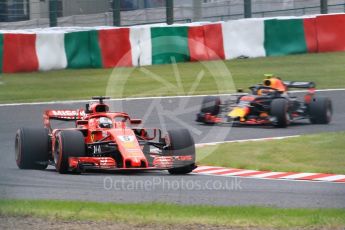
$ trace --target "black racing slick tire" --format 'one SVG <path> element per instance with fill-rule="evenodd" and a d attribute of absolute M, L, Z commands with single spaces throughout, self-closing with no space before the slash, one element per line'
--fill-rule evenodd
<path fill-rule="evenodd" d="M 201 109 L 201 113 L 210 113 L 210 114 L 215 116 L 219 114 L 220 110 L 220 105 L 221 101 L 219 96 L 207 96 L 203 98 Z"/>
<path fill-rule="evenodd" d="M 41 170 L 46 169 L 48 165 L 50 140 L 47 129 L 43 128 L 22 128 L 17 131 L 15 141 L 15 157 L 17 165 L 20 169 L 32 169 Z"/>
<path fill-rule="evenodd" d="M 276 98 L 278 99 L 274 99 L 271 103 L 270 115 L 276 119 L 273 123 L 273 124 L 275 127 L 284 128 L 288 126 L 290 122 L 290 119 L 288 111 L 289 107 L 288 102 L 286 99 L 280 98 Z"/>
<path fill-rule="evenodd" d="M 186 155 L 193 156 L 191 160 L 184 162 L 183 162 L 182 166 L 180 161 L 179 164 L 174 166 L 174 168 L 167 170 L 171 174 L 187 174 L 191 172 L 196 168 L 195 163 L 195 145 L 194 140 L 190 133 L 187 129 L 181 129 L 177 130 L 172 130 L 168 131 L 168 139 L 169 151 L 171 155 L 176 156 L 188 156 Z"/>
<path fill-rule="evenodd" d="M 332 114 L 333 112 L 332 107 L 332 103 L 330 99 L 326 97 L 316 97 L 311 100 L 311 101 L 309 105 L 309 110 L 310 122 L 313 124 L 327 124 L 331 122 Z"/>
<path fill-rule="evenodd" d="M 84 138 L 83 134 L 79 131 L 75 130 L 65 130 L 59 132 L 56 137 L 54 152 L 54 160 L 56 169 L 59 173 L 64 174 L 68 173 L 69 171 L 69 165 L 68 158 L 71 157 L 84 157 L 86 154 L 86 147 Z"/>

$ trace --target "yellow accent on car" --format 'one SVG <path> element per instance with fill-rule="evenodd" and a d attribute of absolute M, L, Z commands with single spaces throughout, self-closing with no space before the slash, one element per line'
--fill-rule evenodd
<path fill-rule="evenodd" d="M 232 118 L 238 118 L 236 117 L 244 118 L 242 117 L 246 116 L 247 112 L 247 108 L 236 107 L 227 115 Z"/>

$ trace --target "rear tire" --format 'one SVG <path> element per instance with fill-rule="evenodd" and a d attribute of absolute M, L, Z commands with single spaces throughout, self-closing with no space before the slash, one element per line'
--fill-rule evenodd
<path fill-rule="evenodd" d="M 274 99 L 271 103 L 270 115 L 276 118 L 277 119 L 275 123 L 273 125 L 276 127 L 283 128 L 287 127 L 290 122 L 288 111 L 288 102 L 286 99 L 280 98 L 276 98 L 278 99 Z"/>
<path fill-rule="evenodd" d="M 67 130 L 59 132 L 56 138 L 54 154 L 54 160 L 56 169 L 59 173 L 64 174 L 69 172 L 69 165 L 68 158 L 71 157 L 83 157 L 86 155 L 85 142 L 83 134 L 79 131 L 75 130 Z"/>
<path fill-rule="evenodd" d="M 309 109 L 310 121 L 313 124 L 326 124 L 330 123 L 332 116 L 333 111 L 332 110 L 332 104 L 330 99 L 326 97 L 316 97 L 311 100 L 311 101 L 309 105 Z"/>
<path fill-rule="evenodd" d="M 16 135 L 15 144 L 15 157 L 17 165 L 20 169 L 32 169 L 41 170 L 46 169 L 48 165 L 50 140 L 47 129 L 43 128 L 22 128 L 17 131 Z"/>
<path fill-rule="evenodd" d="M 171 174 L 187 174 L 191 172 L 196 168 L 195 163 L 195 144 L 193 138 L 190 133 L 187 129 L 181 129 L 177 130 L 174 130 L 168 131 L 168 138 L 170 147 L 169 148 L 169 153 L 174 156 L 185 156 L 189 155 L 193 156 L 191 161 L 187 161 L 186 160 L 185 165 L 174 165 L 177 167 L 167 170 Z"/>

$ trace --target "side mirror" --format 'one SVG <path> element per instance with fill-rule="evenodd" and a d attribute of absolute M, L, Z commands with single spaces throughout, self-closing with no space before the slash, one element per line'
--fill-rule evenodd
<path fill-rule="evenodd" d="M 138 125 L 142 123 L 142 120 L 140 119 L 130 119 L 130 124 L 134 125 Z"/>

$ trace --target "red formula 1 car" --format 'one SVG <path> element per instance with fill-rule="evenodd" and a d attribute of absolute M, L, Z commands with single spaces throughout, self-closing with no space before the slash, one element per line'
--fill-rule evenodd
<path fill-rule="evenodd" d="M 53 165 L 59 173 L 80 172 L 90 169 L 131 170 L 168 170 L 170 174 L 187 174 L 196 168 L 195 161 L 195 151 L 194 140 L 187 129 L 169 130 L 163 137 L 161 129 L 147 129 L 138 127 L 142 120 L 137 119 L 131 119 L 128 114 L 121 112 L 109 112 L 109 106 L 102 101 L 107 97 L 92 97 L 99 102 L 86 105 L 86 110 L 47 110 L 44 114 L 44 128 L 22 128 L 17 131 L 15 142 L 15 156 L 17 165 L 21 169 L 46 169 L 48 165 Z M 59 129 L 52 129 L 50 120 L 75 121 L 75 128 Z"/>
<path fill-rule="evenodd" d="M 312 82 L 305 82 L 283 81 L 279 78 L 266 75 L 266 79 L 264 79 L 263 84 L 259 84 L 254 86 L 249 87 L 252 93 L 239 95 L 234 98 L 221 102 L 220 96 L 206 96 L 203 100 L 200 112 L 197 115 L 196 121 L 207 124 L 246 124 L 251 125 L 270 124 L 276 127 L 286 127 L 293 121 L 304 119 L 309 119 L 312 124 L 327 124 L 331 121 L 332 113 L 332 104 L 330 99 L 326 97 L 319 97 L 315 95 L 315 84 Z M 302 101 L 288 92 L 288 88 L 300 88 L 309 89 Z"/>

